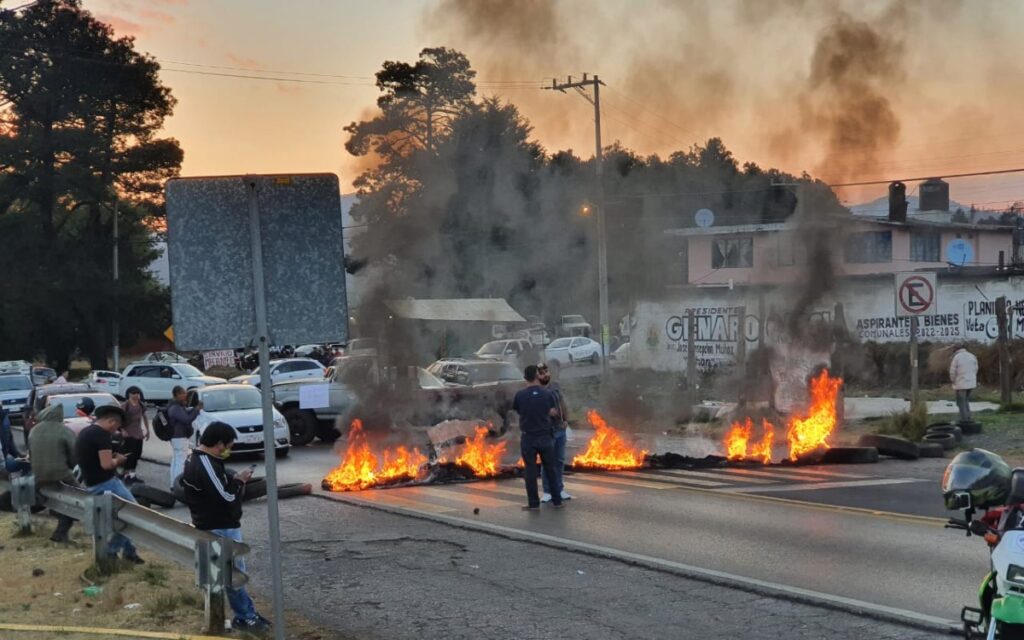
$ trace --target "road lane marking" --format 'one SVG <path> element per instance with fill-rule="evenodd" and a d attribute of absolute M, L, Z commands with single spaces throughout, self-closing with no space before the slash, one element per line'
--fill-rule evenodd
<path fill-rule="evenodd" d="M 593 474 L 585 474 L 577 473 L 574 477 L 574 482 L 596 483 L 624 485 L 636 487 L 660 490 L 664 490 L 673 489 L 681 486 L 680 484 L 667 482 L 653 482 L 637 479 L 632 479 L 621 477 L 613 477 L 605 475 Z"/>
<path fill-rule="evenodd" d="M 748 493 L 808 491 L 839 488 L 848 488 L 870 486 L 878 486 L 902 484 L 920 482 L 927 482 L 927 480 L 914 478 L 887 478 L 885 479 L 853 480 L 849 481 L 813 482 L 769 487 L 763 486 L 733 486 L 717 490 L 726 493 L 737 492 Z"/>
<path fill-rule="evenodd" d="M 314 492 L 313 497 L 343 502 L 405 516 L 437 522 L 464 529 L 479 531 L 522 542 L 531 542 L 554 548 L 579 552 L 596 557 L 615 560 L 677 574 L 688 578 L 768 596 L 778 597 L 815 606 L 833 608 L 857 615 L 868 615 L 877 619 L 948 633 L 958 632 L 959 622 L 907 610 L 841 596 L 695 566 L 561 537 L 439 513 L 426 513 L 413 508 L 382 504 L 360 500 L 350 493 L 335 494 Z M 689 490 L 724 495 L 718 491 L 694 488 Z"/>
<path fill-rule="evenodd" d="M 864 475 L 845 473 L 834 471 L 829 469 L 827 470 L 821 467 L 800 468 L 794 467 L 779 467 L 778 470 L 793 474 L 804 475 L 823 475 L 832 477 L 849 478 L 863 478 L 870 477 Z"/>

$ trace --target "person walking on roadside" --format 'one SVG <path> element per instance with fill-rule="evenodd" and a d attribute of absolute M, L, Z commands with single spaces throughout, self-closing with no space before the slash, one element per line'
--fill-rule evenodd
<path fill-rule="evenodd" d="M 75 434 L 63 424 L 64 412 L 63 407 L 59 402 L 45 408 L 38 414 L 36 423 L 29 433 L 29 441 L 32 454 L 32 463 L 37 491 L 46 488 L 58 488 L 63 485 L 79 486 L 73 475 L 73 470 L 77 463 L 75 453 Z M 69 540 L 68 534 L 75 520 L 68 516 L 53 511 L 58 520 L 56 528 L 50 538 L 52 542 L 65 543 Z"/>
<path fill-rule="evenodd" d="M 547 364 L 542 362 L 537 365 L 538 371 L 538 379 L 541 385 L 556 397 L 559 414 L 553 419 L 554 425 L 554 465 L 558 483 L 562 487 L 561 500 L 568 500 L 573 498 L 564 488 L 564 471 L 566 459 L 567 431 L 569 418 L 566 404 L 559 383 L 551 379 L 551 375 Z M 543 494 L 541 500 L 542 504 L 552 501 L 551 486 L 545 474 L 542 478 Z"/>
<path fill-rule="evenodd" d="M 75 442 L 75 456 L 79 465 L 86 491 L 94 495 L 111 493 L 129 502 L 136 502 L 135 498 L 116 474 L 116 469 L 126 461 L 126 455 L 119 453 L 113 453 L 111 435 L 122 427 L 126 415 L 119 405 L 105 405 L 97 408 L 93 413 L 93 423 L 80 432 Z M 120 551 L 124 560 L 137 564 L 143 563 L 130 539 L 122 533 L 113 533 L 106 552 L 109 558 L 114 559 Z"/>
<path fill-rule="evenodd" d="M 189 408 L 185 406 L 187 395 L 186 391 L 180 386 L 175 386 L 172 390 L 173 398 L 169 404 L 167 411 L 168 422 L 173 431 L 171 440 L 172 452 L 172 459 L 170 467 L 170 486 L 173 493 L 175 480 L 183 471 L 188 452 L 188 442 L 194 432 L 193 424 L 204 406 L 201 401 L 194 407 Z"/>
<path fill-rule="evenodd" d="M 530 364 L 524 369 L 524 377 L 528 386 L 517 393 L 514 398 L 512 408 L 518 414 L 521 434 L 521 454 L 525 467 L 524 476 L 528 502 L 525 510 L 537 510 L 540 506 L 540 498 L 537 485 L 538 466 L 536 457 L 540 456 L 543 473 L 547 476 L 552 497 L 552 504 L 558 508 L 562 507 L 562 487 L 555 471 L 554 437 L 555 419 L 559 414 L 558 402 L 554 394 L 542 387 L 538 378 L 538 366 Z"/>
<path fill-rule="evenodd" d="M 135 472 L 143 449 L 143 440 L 148 440 L 150 436 L 150 426 L 145 407 L 141 401 L 141 392 L 134 388 L 129 391 L 128 399 L 121 406 L 126 415 L 126 422 L 122 430 L 124 435 L 121 450 L 128 458 L 124 466 L 124 481 L 129 482 L 134 482 L 138 480 Z"/>
<path fill-rule="evenodd" d="M 977 385 L 978 362 L 976 357 L 968 351 L 961 341 L 954 345 L 955 352 L 950 365 L 949 374 L 956 397 L 956 402 L 959 409 L 960 422 L 971 422 L 971 415 L 969 403 L 971 394 Z"/>
<path fill-rule="evenodd" d="M 234 428 L 222 422 L 214 422 L 204 429 L 198 446 L 187 459 L 181 481 L 185 504 L 189 506 L 193 527 L 242 543 L 240 523 L 242 512 L 242 498 L 246 484 L 252 476 L 252 469 L 248 468 L 229 477 L 225 469 L 223 460 L 228 457 L 236 437 Z M 263 632 L 270 628 L 270 622 L 256 611 L 254 603 L 244 587 L 227 589 L 228 600 L 234 614 L 232 630 Z M 244 558 L 236 556 L 234 561 L 235 569 L 245 572 Z"/>

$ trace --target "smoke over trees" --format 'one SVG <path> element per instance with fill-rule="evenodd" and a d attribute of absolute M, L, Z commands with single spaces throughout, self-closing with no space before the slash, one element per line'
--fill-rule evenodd
<path fill-rule="evenodd" d="M 382 161 L 358 177 L 359 199 L 351 214 L 367 231 L 354 239 L 353 262 L 368 264 L 377 284 L 375 297 L 505 297 L 518 311 L 552 320 L 563 312 L 593 314 L 596 301 L 596 243 L 594 218 L 588 214 L 596 189 L 593 159 L 582 159 L 569 150 L 550 153 L 531 137 L 531 125 L 513 104 L 490 98 L 474 100 L 473 72 L 463 55 L 449 50 L 425 49 L 421 57 L 435 60 L 439 50 L 450 63 L 430 67 L 431 83 L 459 89 L 447 94 L 445 125 L 431 129 L 431 145 L 426 144 L 425 125 L 423 90 L 396 93 L 390 83 L 378 82 L 385 96 L 381 114 L 368 121 L 350 124 L 349 151 L 360 155 L 377 149 Z M 751 163 L 740 165 L 720 139 L 714 139 L 668 155 L 643 157 L 615 142 L 605 150 L 604 190 L 607 198 L 610 282 L 613 318 L 627 313 L 637 296 L 659 295 L 674 277 L 673 248 L 661 232 L 666 228 L 694 226 L 694 212 L 704 206 L 714 209 L 720 225 L 782 221 L 793 212 L 795 198 L 792 188 L 775 184 L 805 182 L 822 211 L 841 210 L 831 191 L 823 184 Z M 416 66 L 387 61 L 377 78 Z M 445 71 L 457 75 L 453 81 L 441 77 Z M 400 98 L 405 106 L 394 108 Z"/>

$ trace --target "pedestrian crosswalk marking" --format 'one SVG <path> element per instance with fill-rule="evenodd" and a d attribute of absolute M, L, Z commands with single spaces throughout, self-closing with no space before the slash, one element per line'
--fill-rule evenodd
<path fill-rule="evenodd" d="M 402 498 L 398 493 L 402 489 L 394 489 L 392 490 L 370 490 L 359 492 L 350 492 L 349 494 L 353 499 L 360 500 L 370 503 L 379 503 L 387 505 L 417 509 L 434 513 L 450 513 L 458 510 L 451 507 L 438 505 L 413 499 Z"/>
<path fill-rule="evenodd" d="M 922 479 L 910 478 L 883 478 L 879 479 L 856 480 L 825 482 L 813 482 L 793 484 L 772 487 L 758 486 L 736 486 L 720 489 L 718 491 L 730 493 L 788 492 L 821 490 L 825 489 L 891 485 L 919 482 L 926 482 Z"/>
<path fill-rule="evenodd" d="M 806 479 L 811 480 L 821 480 L 831 477 L 824 473 L 816 474 L 812 475 L 808 474 L 790 474 L 787 470 L 770 468 L 772 470 L 758 470 L 735 468 L 722 468 L 709 470 L 717 477 L 733 476 L 753 484 L 752 478 L 770 478 L 776 481 L 798 481 Z"/>
<path fill-rule="evenodd" d="M 864 478 L 868 476 L 834 471 L 830 469 L 824 469 L 820 467 L 807 468 L 787 467 L 778 467 L 772 469 L 781 472 L 800 475 L 821 475 L 844 478 Z"/>
<path fill-rule="evenodd" d="M 665 475 L 654 473 L 632 472 L 621 472 L 621 476 L 629 478 L 637 478 L 667 482 L 675 484 L 683 484 L 706 487 L 716 487 L 727 486 L 728 483 L 717 480 L 709 480 L 690 477 L 694 475 L 699 476 L 707 475 L 696 472 L 687 472 L 685 477 L 678 475 Z"/>
<path fill-rule="evenodd" d="M 408 491 L 411 495 L 415 495 L 419 493 L 437 497 L 443 500 L 448 500 L 463 503 L 470 499 L 474 506 L 492 507 L 515 506 L 520 502 L 503 499 L 495 498 L 486 495 L 480 491 L 475 491 L 471 494 L 451 490 L 447 488 L 437 487 L 418 486 L 409 488 Z M 525 490 L 521 493 L 525 496 Z"/>
<path fill-rule="evenodd" d="M 664 469 L 659 472 L 683 478 L 698 477 L 716 480 L 711 484 L 705 486 L 720 486 L 726 483 L 720 481 L 727 479 L 721 474 L 676 469 Z M 753 484 L 767 484 L 781 480 L 781 478 L 776 478 L 772 480 L 753 478 L 743 478 L 744 481 Z"/>
<path fill-rule="evenodd" d="M 678 485 L 676 483 L 662 482 L 651 482 L 643 480 L 624 477 L 613 477 L 609 475 L 591 473 L 586 474 L 576 474 L 574 477 L 574 482 L 599 483 L 603 483 L 623 485 L 660 490 L 671 489 Z"/>

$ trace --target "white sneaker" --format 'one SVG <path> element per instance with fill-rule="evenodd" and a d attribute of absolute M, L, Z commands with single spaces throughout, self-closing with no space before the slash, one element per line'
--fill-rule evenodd
<path fill-rule="evenodd" d="M 571 500 L 572 496 L 565 491 L 563 490 L 561 494 L 561 498 L 563 501 L 566 500 Z"/>
<path fill-rule="evenodd" d="M 552 500 L 552 496 L 548 493 L 544 493 L 541 499 L 541 502 L 544 503 L 550 502 Z"/>

